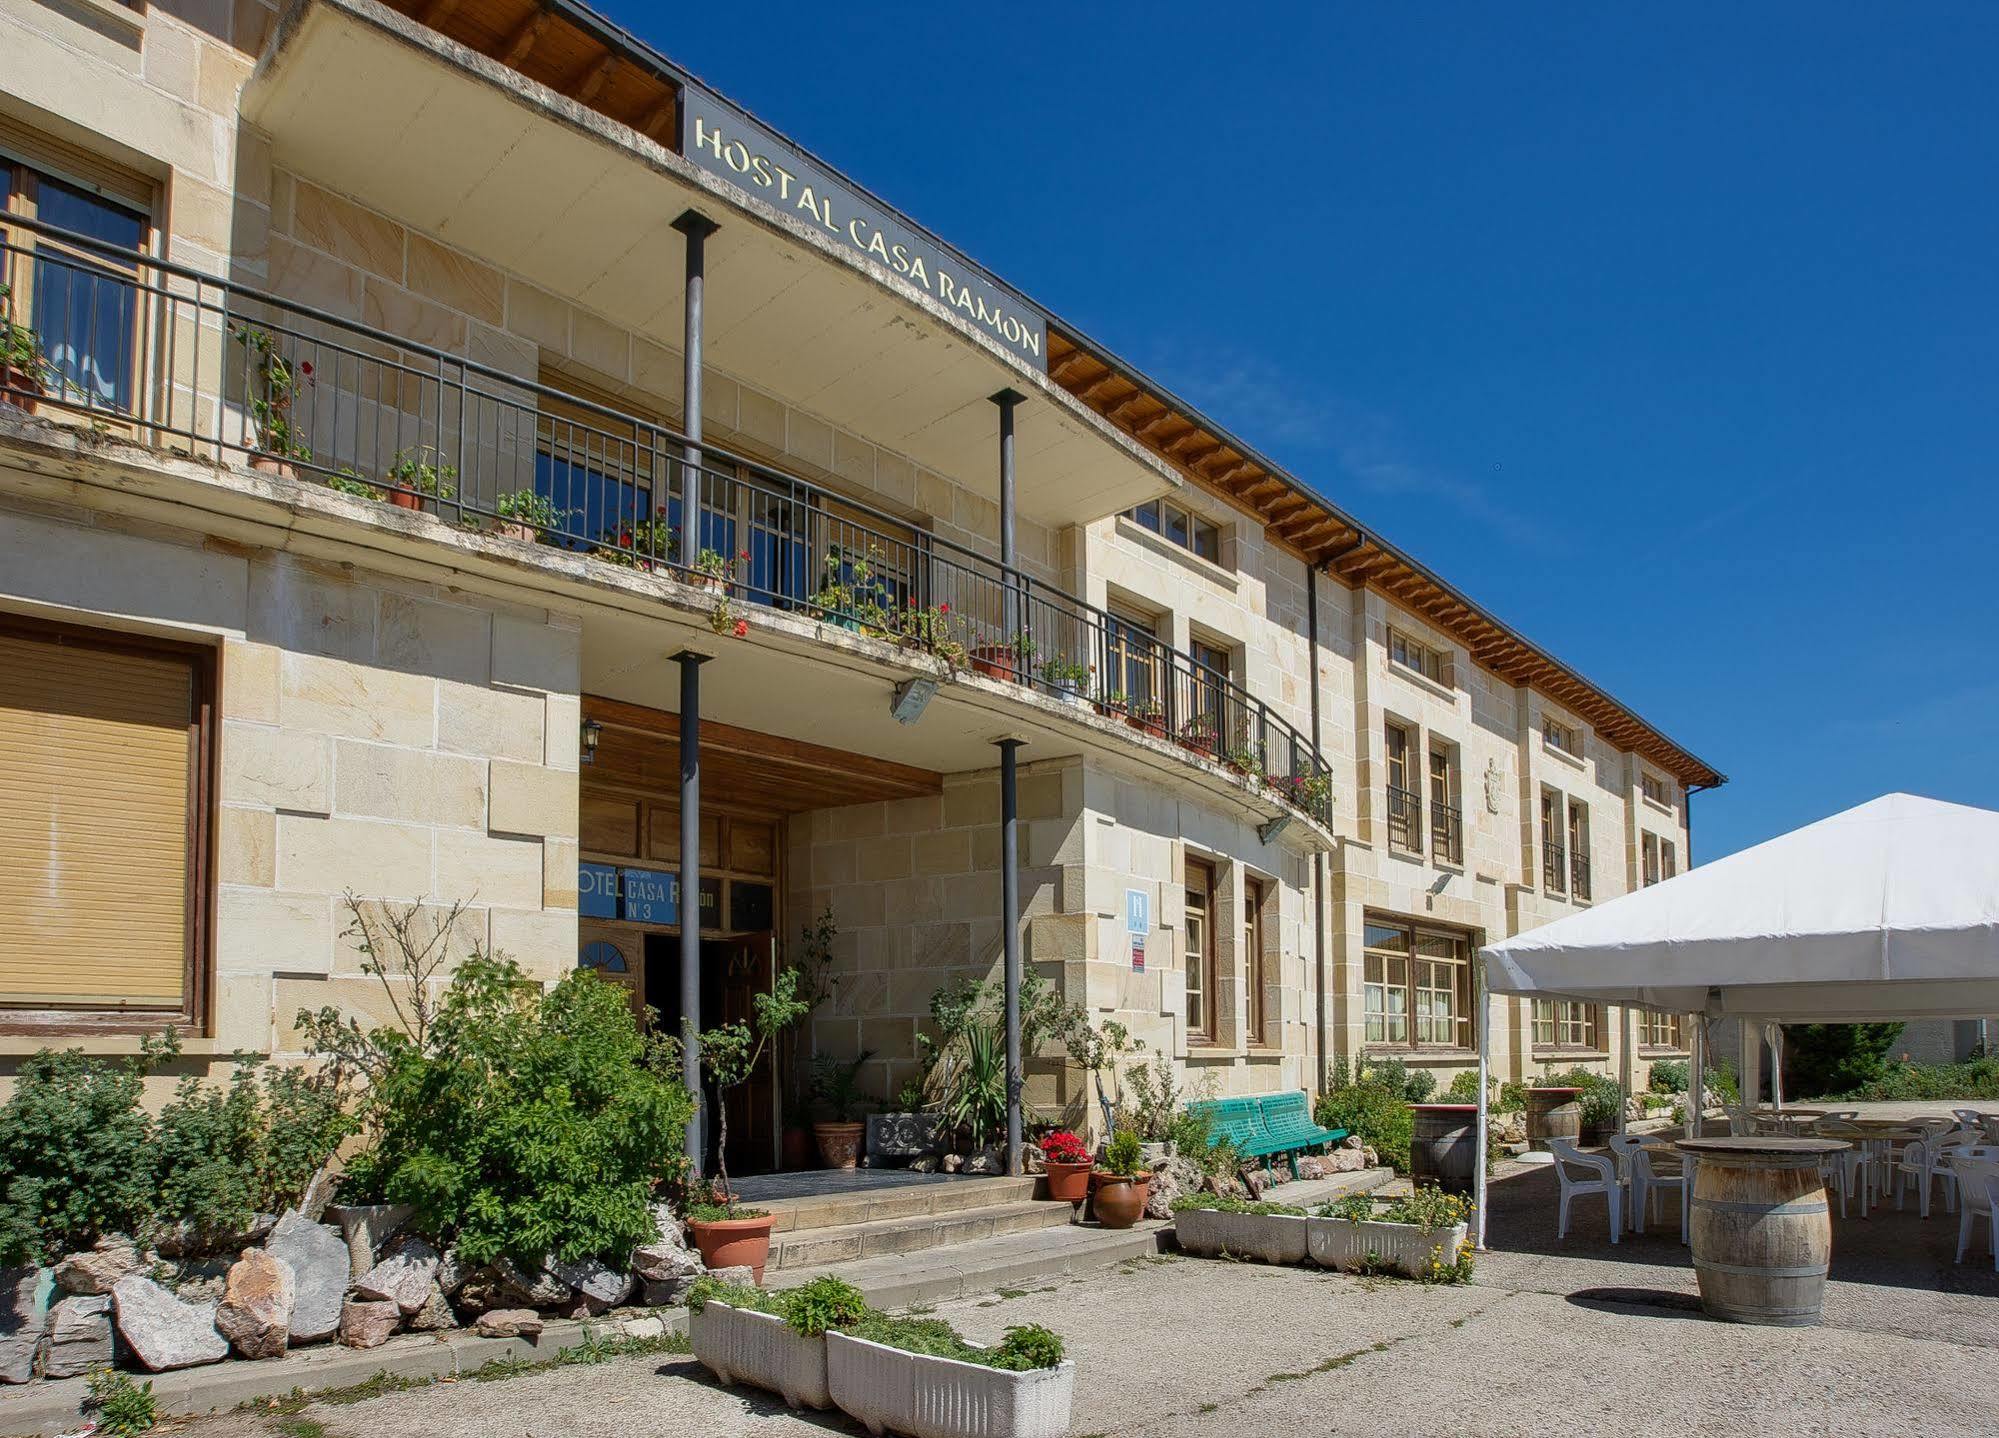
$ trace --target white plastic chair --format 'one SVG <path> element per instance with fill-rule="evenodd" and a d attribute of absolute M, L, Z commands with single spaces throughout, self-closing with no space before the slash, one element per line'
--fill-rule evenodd
<path fill-rule="evenodd" d="M 1654 1163 L 1652 1150 L 1640 1147 L 1632 1154 L 1632 1214 L 1634 1231 L 1644 1234 L 1648 1207 L 1655 1218 L 1659 1216 L 1659 1196 L 1662 1190 L 1673 1190 L 1679 1193 L 1684 1242 L 1687 1223 L 1690 1188 L 1688 1168 L 1684 1165 L 1678 1170 L 1659 1171 Z"/>
<path fill-rule="evenodd" d="M 1550 1138 L 1548 1142 L 1560 1188 L 1558 1219 L 1558 1242 L 1565 1240 L 1572 1198 L 1602 1193 L 1607 1199 L 1612 1244 L 1619 1243 L 1623 1224 L 1623 1190 L 1618 1178 L 1616 1161 L 1609 1156 L 1582 1153 L 1571 1139 Z M 1595 1178 L 1585 1179 L 1572 1176 L 1570 1166 L 1595 1174 Z"/>
<path fill-rule="evenodd" d="M 1994 1271 L 1999 1273 L 1999 1162 L 1980 1162 L 1958 1157 L 1953 1164 L 1961 1192 L 1959 1234 L 1954 1262 L 1963 1263 L 1972 1236 L 1975 1220 L 1982 1217 L 1987 1221 L 1988 1244 L 1992 1251 Z"/>
<path fill-rule="evenodd" d="M 1892 1169 L 1897 1210 L 1901 1209 L 1904 1195 L 1910 1186 L 1916 1186 L 1919 1197 L 1919 1217 L 1929 1218 L 1932 1188 L 1941 1185 L 1946 1211 L 1956 1211 L 1957 1182 L 1954 1170 L 1943 1161 L 1945 1155 L 1957 1149 L 1976 1143 L 1981 1136 L 1977 1129 L 1956 1129 L 1928 1139 L 1909 1142 L 1902 1150 Z"/>

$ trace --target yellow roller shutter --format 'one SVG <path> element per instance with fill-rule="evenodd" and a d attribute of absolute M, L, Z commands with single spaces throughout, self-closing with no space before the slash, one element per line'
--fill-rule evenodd
<path fill-rule="evenodd" d="M 0 1005 L 42 1008 L 73 1006 L 178 1009 L 185 1003 L 194 846 L 191 841 L 199 692 L 194 660 L 176 653 L 104 647 L 70 637 L 0 632 Z"/>

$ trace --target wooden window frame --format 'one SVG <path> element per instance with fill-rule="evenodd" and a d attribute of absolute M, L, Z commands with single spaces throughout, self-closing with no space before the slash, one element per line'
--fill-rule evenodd
<path fill-rule="evenodd" d="M 1661 882 L 1676 876 L 1679 871 L 1676 846 L 1672 840 L 1661 838 L 1660 843 L 1661 871 Z"/>
<path fill-rule="evenodd" d="M 1190 1013 L 1187 1017 L 1187 1038 L 1190 1045 L 1215 1045 L 1220 1036 L 1217 1009 L 1215 866 L 1205 859 L 1188 856 L 1183 865 L 1183 885 L 1190 899 L 1197 888 L 1203 897 L 1198 907 L 1190 902 L 1183 905 L 1185 993 L 1190 1001 L 1197 991 L 1193 981 L 1198 979 L 1203 1011 L 1201 1022 L 1197 1024 Z M 1193 931 L 1197 923 L 1200 931 L 1197 939 Z"/>
<path fill-rule="evenodd" d="M 1416 638 L 1392 626 L 1388 630 L 1387 650 L 1391 666 L 1421 678 L 1431 684 L 1446 688 L 1454 687 L 1453 659 L 1449 651 Z"/>
<path fill-rule="evenodd" d="M 1428 744 L 1427 767 L 1428 798 L 1431 810 L 1430 835 L 1432 861 L 1460 868 L 1464 862 L 1464 835 L 1459 748 L 1451 742 L 1431 736 Z M 1457 828 L 1454 840 L 1446 820 L 1446 811 L 1456 816 Z"/>
<path fill-rule="evenodd" d="M 1637 1014 L 1638 1048 L 1647 1054 L 1675 1054 L 1687 1052 L 1685 1015 L 1657 1010 L 1643 1009 Z"/>
<path fill-rule="evenodd" d="M 1541 790 L 1539 807 L 1541 876 L 1543 889 L 1548 893 L 1566 896 L 1568 892 L 1569 857 L 1566 845 L 1566 799 L 1559 791 L 1545 787 Z"/>
<path fill-rule="evenodd" d="M 1386 915 L 1369 914 L 1364 918 L 1362 1027 L 1363 1049 L 1377 1054 L 1458 1055 L 1474 1051 L 1472 1030 L 1476 1000 L 1472 936 L 1457 930 Z M 1434 1024 L 1439 1021 L 1434 1013 L 1425 1016 L 1419 994 L 1449 993 L 1449 1008 L 1441 1021 L 1449 1025 L 1452 1036 L 1448 1042 L 1423 1039 L 1425 1019 Z M 1403 936 L 1407 947 L 1400 951 L 1367 942 L 1366 929 L 1390 930 Z M 1424 966 L 1448 968 L 1451 975 L 1449 988 L 1425 983 Z M 1422 939 L 1447 942 L 1455 951 L 1449 956 L 1422 953 Z M 1404 1005 L 1397 1016 L 1387 1008 L 1388 992 L 1400 988 Z M 1387 1037 L 1390 1017 L 1400 1017 L 1403 1038 Z M 1381 1015 L 1383 1038 L 1373 1038 L 1368 1027 L 1377 1014 Z M 1384 1003 L 1372 1007 L 1369 990 L 1380 990 Z M 1400 967 L 1400 980 L 1391 976 L 1393 965 Z"/>
<path fill-rule="evenodd" d="M 1383 730 L 1384 814 L 1388 846 L 1391 851 L 1420 856 L 1424 851 L 1424 834 L 1422 826 L 1422 790 L 1412 783 L 1411 771 L 1420 736 L 1416 727 L 1390 717 L 1385 721 Z M 1398 817 L 1395 812 L 1397 791 L 1413 797 L 1412 812 Z"/>
<path fill-rule="evenodd" d="M 1209 564 L 1221 566 L 1224 538 L 1223 527 L 1185 506 L 1164 498 L 1158 498 L 1135 506 L 1124 512 L 1124 517 L 1147 532 Z M 1184 529 L 1185 539 L 1177 538 L 1170 532 L 1170 517 L 1177 517 Z M 1205 535 L 1212 543 L 1213 553 L 1202 553 L 1202 540 Z"/>
<path fill-rule="evenodd" d="M 180 659 L 190 664 L 194 695 L 194 714 L 189 724 L 186 910 L 183 927 L 183 1003 L 177 1008 L 142 1009 L 81 1006 L 38 1008 L 0 1006 L 0 1034 L 67 1036 L 153 1034 L 172 1026 L 202 1037 L 209 1033 L 214 901 L 213 855 L 217 785 L 217 652 L 212 646 L 162 639 L 151 636 L 0 614 L 0 634 L 41 643 L 54 641 L 106 652 Z"/>
<path fill-rule="evenodd" d="M 1661 882 L 1662 872 L 1660 839 L 1654 832 L 1647 830 L 1641 832 L 1641 885 L 1648 887 Z"/>
<path fill-rule="evenodd" d="M 1589 807 L 1584 800 L 1569 795 L 1566 801 L 1568 859 L 1570 867 L 1569 894 L 1576 901 L 1590 901 L 1594 896 L 1594 882 Z"/>
<path fill-rule="evenodd" d="M 1531 1048 L 1535 1054 L 1562 1055 L 1596 1055 L 1604 1053 L 1605 1012 L 1602 1005 L 1577 1001 L 1535 999 L 1530 1017 Z M 1576 1030 L 1582 1033 L 1580 1041 L 1572 1040 L 1568 1035 Z M 1550 1036 L 1543 1040 L 1544 1025 Z"/>
<path fill-rule="evenodd" d="M 1108 604 L 1105 611 L 1112 622 L 1105 630 L 1106 659 L 1113 673 L 1105 679 L 1105 694 L 1122 694 L 1135 710 L 1143 701 L 1158 705 L 1163 716 L 1167 698 L 1163 646 L 1158 634 L 1159 616 L 1146 616 L 1131 606 L 1114 601 Z M 1142 692 L 1130 682 L 1136 674 L 1144 675 L 1145 687 Z"/>
<path fill-rule="evenodd" d="M 1570 758 L 1579 760 L 1583 758 L 1583 741 L 1580 729 L 1550 715 L 1543 715 L 1542 726 L 1544 747 Z"/>
<path fill-rule="evenodd" d="M 1269 891 L 1265 881 L 1257 876 L 1245 874 L 1243 881 L 1243 921 L 1241 927 L 1243 949 L 1242 970 L 1247 981 L 1247 1038 L 1249 1047 L 1267 1048 L 1274 1045 L 1268 1030 L 1269 1013 L 1265 986 L 1269 977 L 1266 952 L 1263 910 Z"/>
<path fill-rule="evenodd" d="M 1673 803 L 1669 781 L 1652 773 L 1641 771 L 1640 780 L 1641 795 L 1646 801 L 1665 809 L 1670 809 Z"/>

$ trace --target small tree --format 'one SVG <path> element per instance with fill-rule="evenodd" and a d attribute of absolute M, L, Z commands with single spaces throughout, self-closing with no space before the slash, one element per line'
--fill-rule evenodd
<path fill-rule="evenodd" d="M 1902 1023 L 1865 1023 L 1861 1024 L 1797 1024 L 1784 1026 L 1787 1085 L 1800 1097 L 1834 1096 L 1858 1089 L 1880 1077 L 1886 1057 L 1903 1030 Z"/>
<path fill-rule="evenodd" d="M 1125 1025 L 1112 1019 L 1094 1025 L 1081 1009 L 1074 1009 L 1062 1035 L 1068 1056 L 1090 1077 L 1103 1116 L 1105 1133 L 1109 1134 L 1115 1124 L 1117 1111 L 1123 1104 L 1122 1086 L 1117 1062 L 1123 1055 L 1143 1049 L 1143 1042 L 1132 1040 Z M 1105 1072 L 1111 1075 L 1110 1092 L 1105 1091 Z"/>
<path fill-rule="evenodd" d="M 689 1036 L 698 1046 L 700 1064 L 714 1087 L 718 1145 L 717 1162 L 719 1181 L 716 1190 L 723 1211 L 734 1214 L 735 1198 L 726 1167 L 728 1091 L 750 1079 L 766 1053 L 772 1050 L 783 1033 L 806 1016 L 811 1006 L 798 997 L 799 972 L 788 967 L 777 974 L 770 992 L 755 995 L 753 1022 L 732 1021 Z"/>

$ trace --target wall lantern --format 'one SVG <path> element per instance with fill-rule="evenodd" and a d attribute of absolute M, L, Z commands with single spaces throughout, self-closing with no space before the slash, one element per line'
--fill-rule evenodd
<path fill-rule="evenodd" d="M 584 719 L 580 727 L 580 759 L 583 764 L 593 764 L 602 737 L 603 725 L 595 719 Z"/>
<path fill-rule="evenodd" d="M 936 695 L 938 687 L 935 681 L 926 677 L 917 677 L 906 682 L 895 689 L 891 705 L 891 713 L 898 722 L 907 725 L 913 724 L 918 720 L 932 698 Z"/>

